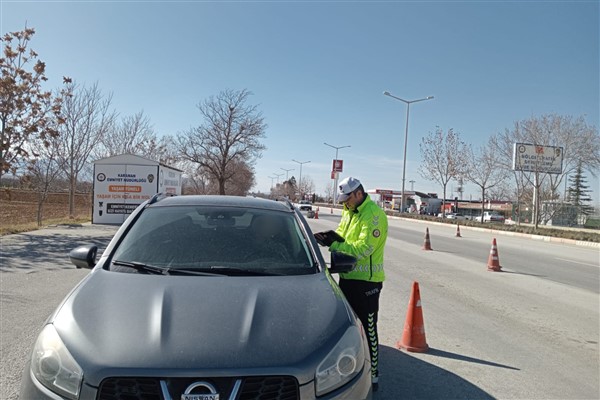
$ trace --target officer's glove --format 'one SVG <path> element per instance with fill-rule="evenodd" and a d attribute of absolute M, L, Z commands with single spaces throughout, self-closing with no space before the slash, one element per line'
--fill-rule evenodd
<path fill-rule="evenodd" d="M 317 241 L 321 246 L 330 247 L 335 240 L 330 236 L 326 235 L 321 232 L 319 232 L 314 234 L 314 236 Z"/>

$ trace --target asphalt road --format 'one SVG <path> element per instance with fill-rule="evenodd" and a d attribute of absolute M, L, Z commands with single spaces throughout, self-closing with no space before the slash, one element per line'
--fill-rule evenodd
<path fill-rule="evenodd" d="M 382 346 L 380 392 L 376 399 L 418 398 L 471 399 L 499 398 L 520 399 L 599 399 L 599 299 L 600 251 L 594 248 L 550 243 L 518 237 L 496 235 L 502 272 L 487 272 L 487 261 L 494 234 L 461 228 L 461 237 L 456 237 L 456 227 L 390 219 L 385 259 L 386 279 L 381 298 L 379 332 Z M 401 339 L 412 281 L 419 282 L 427 340 L 430 350 L 425 353 L 409 353 L 395 349 L 396 342 Z M 336 216 L 321 212 L 319 220 L 309 220 L 314 231 L 335 228 L 340 218 Z M 429 228 L 432 251 L 423 251 L 425 227 Z"/>
<path fill-rule="evenodd" d="M 456 228 L 390 219 L 390 233 L 386 250 L 386 281 L 381 299 L 380 322 L 381 384 L 376 399 L 483 399 L 500 398 L 523 399 L 600 399 L 599 378 L 599 250 L 497 235 L 497 239 L 502 273 L 488 272 L 486 267 L 493 234 L 462 229 L 462 238 L 454 237 Z M 43 322 L 65 296 L 89 271 L 75 269 L 68 261 L 67 252 L 78 245 L 93 242 L 105 247 L 116 228 L 90 225 L 81 227 L 58 227 L 25 234 L 2 237 L 0 257 L 0 399 L 16 399 L 23 366 Z M 412 280 L 420 283 L 427 341 L 431 349 L 426 353 L 408 353 L 394 348 L 401 337 Z M 339 216 L 322 211 L 318 220 L 308 220 L 314 231 L 333 228 L 339 223 Z M 421 251 L 425 227 L 429 227 L 433 251 Z"/>

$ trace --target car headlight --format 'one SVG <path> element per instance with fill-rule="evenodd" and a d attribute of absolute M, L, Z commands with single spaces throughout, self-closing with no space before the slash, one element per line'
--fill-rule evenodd
<path fill-rule="evenodd" d="M 365 359 L 365 354 L 360 332 L 356 326 L 351 326 L 345 333 L 339 341 L 319 365 L 317 368 L 315 379 L 315 387 L 316 395 L 319 396 L 334 390 L 342 386 L 354 378 L 360 372 L 363 367 Z"/>
<path fill-rule="evenodd" d="M 83 377 L 83 372 L 80 366 L 76 362 L 67 349 L 62 341 L 53 325 L 50 324 L 45 326 L 38 337 L 33 350 L 31 365 L 31 370 L 36 379 L 50 390 L 58 394 L 74 400 L 78 399 L 80 392 L 81 384 Z"/>

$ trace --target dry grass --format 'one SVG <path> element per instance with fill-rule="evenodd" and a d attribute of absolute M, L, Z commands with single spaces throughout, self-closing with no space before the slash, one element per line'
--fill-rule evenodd
<path fill-rule="evenodd" d="M 3 189 L 0 193 L 0 235 L 12 234 L 39 229 L 37 222 L 37 194 L 31 191 L 12 189 Z M 89 222 L 91 219 L 91 196 L 88 194 L 80 194 L 76 196 L 75 218 L 69 218 L 68 213 L 68 193 L 52 193 L 49 197 L 43 208 L 43 212 L 42 227 L 59 224 L 68 224 Z"/>

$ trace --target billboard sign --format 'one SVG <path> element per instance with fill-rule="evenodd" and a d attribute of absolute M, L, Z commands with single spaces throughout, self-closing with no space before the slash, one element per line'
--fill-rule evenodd
<path fill-rule="evenodd" d="M 157 174 L 158 170 L 157 166 L 139 165 L 96 164 L 94 174 L 94 206 L 93 223 L 121 223 L 134 211 L 137 206 L 157 193 Z"/>
<path fill-rule="evenodd" d="M 158 192 L 176 195 L 181 195 L 181 187 L 182 175 L 181 171 L 176 170 L 165 166 L 160 164 L 159 171 L 159 179 Z"/>
<path fill-rule="evenodd" d="M 547 146 L 522 143 L 515 143 L 513 153 L 513 170 L 529 172 L 539 172 L 553 174 L 561 174 L 563 161 L 563 147 Z"/>
<path fill-rule="evenodd" d="M 333 161 L 332 172 L 343 172 L 343 160 L 336 160 L 334 159 Z"/>

